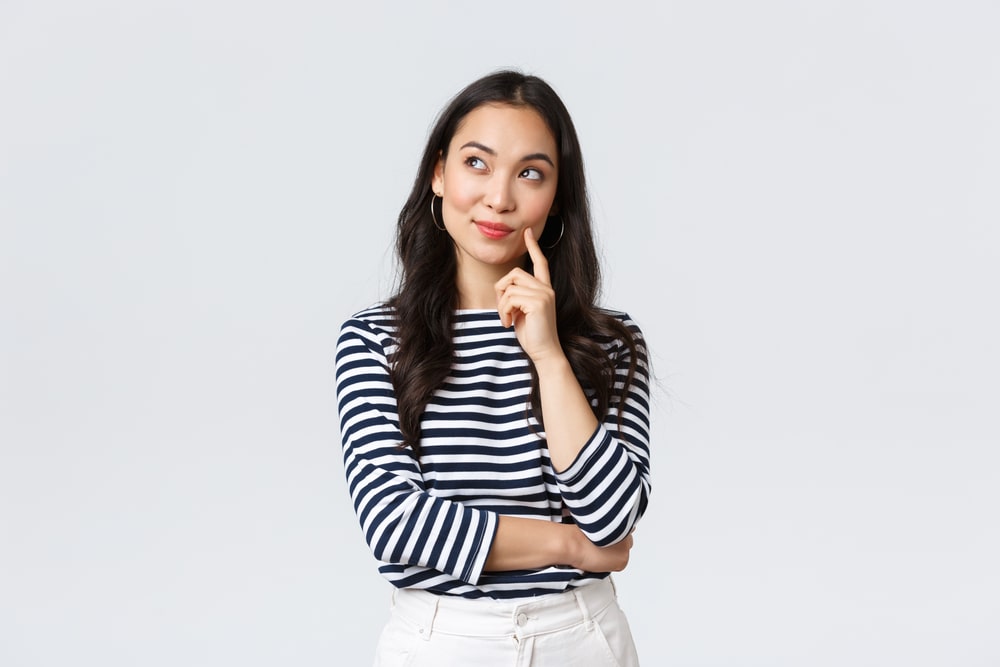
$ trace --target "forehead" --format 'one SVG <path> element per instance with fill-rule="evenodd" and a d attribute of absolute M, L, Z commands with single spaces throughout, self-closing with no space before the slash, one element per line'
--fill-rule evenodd
<path fill-rule="evenodd" d="M 514 106 L 498 104 L 486 104 L 478 107 L 466 115 L 459 124 L 449 146 L 450 149 L 460 149 L 466 142 L 473 141 L 485 145 L 502 154 L 509 152 L 519 155 L 541 152 L 548 153 L 554 161 L 558 154 L 554 136 L 544 119 L 534 108 L 527 106 Z"/>

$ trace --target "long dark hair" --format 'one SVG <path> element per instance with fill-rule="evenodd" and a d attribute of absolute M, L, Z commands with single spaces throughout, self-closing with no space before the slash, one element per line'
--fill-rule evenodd
<path fill-rule="evenodd" d="M 594 244 L 581 150 L 570 115 L 555 91 L 540 78 L 513 71 L 499 71 L 474 82 L 458 93 L 440 114 L 430 134 L 411 192 L 399 215 L 396 242 L 400 271 L 398 290 L 388 303 L 395 311 L 398 347 L 392 356 L 390 373 L 397 399 L 402 442 L 420 456 L 420 419 L 431 397 L 444 381 L 453 363 L 453 323 L 458 303 L 455 248 L 450 236 L 436 227 L 431 212 L 432 198 L 431 181 L 438 158 L 447 159 L 449 144 L 464 116 L 486 103 L 533 108 L 545 120 L 558 148 L 558 180 L 554 206 L 564 228 L 560 239 L 558 220 L 547 223 L 540 241 L 548 260 L 552 284 L 556 297 L 556 316 L 559 339 L 575 375 L 594 404 L 594 413 L 600 421 L 624 393 L 613 397 L 617 357 L 627 354 L 629 366 L 625 392 L 639 363 L 646 363 L 645 345 L 620 320 L 595 306 L 600 286 L 600 268 Z M 537 372 L 529 360 L 532 378 L 531 406 L 536 419 L 542 423 Z M 611 340 L 621 341 L 614 359 L 609 356 L 600 343 Z M 526 258 L 526 269 L 531 270 L 530 258 Z"/>

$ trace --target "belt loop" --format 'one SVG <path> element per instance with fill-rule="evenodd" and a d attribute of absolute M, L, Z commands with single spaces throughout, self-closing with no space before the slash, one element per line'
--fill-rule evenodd
<path fill-rule="evenodd" d="M 583 592 L 576 588 L 573 592 L 577 603 L 580 609 L 585 625 L 586 630 L 589 631 L 593 628 L 593 623 L 590 612 L 584 600 Z"/>

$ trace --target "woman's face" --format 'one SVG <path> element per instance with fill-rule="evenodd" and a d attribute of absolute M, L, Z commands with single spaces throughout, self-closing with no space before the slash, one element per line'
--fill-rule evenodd
<path fill-rule="evenodd" d="M 523 236 L 525 228 L 531 227 L 536 238 L 540 238 L 547 218 L 552 214 L 558 179 L 558 152 L 554 136 L 541 116 L 532 108 L 490 104 L 478 107 L 465 116 L 451 140 L 446 161 L 442 156 L 435 168 L 432 183 L 432 190 L 442 198 L 443 225 L 455 243 L 459 271 L 481 272 L 498 277 L 516 266 L 520 266 L 527 251 Z"/>

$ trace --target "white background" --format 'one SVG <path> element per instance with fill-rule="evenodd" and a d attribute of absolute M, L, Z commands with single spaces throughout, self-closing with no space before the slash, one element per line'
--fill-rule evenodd
<path fill-rule="evenodd" d="M 466 83 L 501 66 L 518 66 L 549 79 L 572 110 L 583 143 L 606 274 L 605 303 L 631 312 L 652 342 L 660 385 L 654 418 L 654 496 L 619 588 L 646 666 L 1000 665 L 1000 424 L 1000 311 L 1000 7 L 994 2 L 817 1 L 405 3 L 342 7 L 333 2 L 0 0 L 0 663 L 6 666 L 368 665 L 390 594 L 358 530 L 343 479 L 333 392 L 333 349 L 341 320 L 391 293 L 391 234 L 435 113 Z"/>

